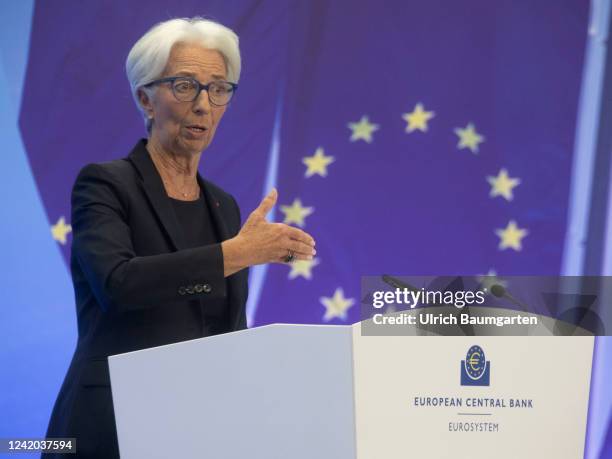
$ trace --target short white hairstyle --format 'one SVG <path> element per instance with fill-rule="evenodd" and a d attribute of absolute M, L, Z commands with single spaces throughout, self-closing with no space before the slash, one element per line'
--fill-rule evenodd
<path fill-rule="evenodd" d="M 179 43 L 195 43 L 207 48 L 217 50 L 221 55 L 225 63 L 228 81 L 238 83 L 241 70 L 241 60 L 238 36 L 229 28 L 216 22 L 199 17 L 192 18 L 177 18 L 159 23 L 146 32 L 134 45 L 128 55 L 126 62 L 126 72 L 131 88 L 132 95 L 145 121 L 146 130 L 150 132 L 151 122 L 147 117 L 138 99 L 138 90 L 147 84 L 161 76 L 167 64 L 173 46 Z"/>

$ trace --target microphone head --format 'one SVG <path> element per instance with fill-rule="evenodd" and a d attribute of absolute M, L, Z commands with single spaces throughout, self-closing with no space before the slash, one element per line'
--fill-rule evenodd
<path fill-rule="evenodd" d="M 384 282 L 394 288 L 400 289 L 417 290 L 417 289 L 405 283 L 400 280 L 389 275 L 383 275 L 382 278 L 383 282 Z"/>
<path fill-rule="evenodd" d="M 501 285 L 497 284 L 495 284 L 490 287 L 490 291 L 492 295 L 499 298 L 504 297 L 506 293 L 506 289 Z"/>

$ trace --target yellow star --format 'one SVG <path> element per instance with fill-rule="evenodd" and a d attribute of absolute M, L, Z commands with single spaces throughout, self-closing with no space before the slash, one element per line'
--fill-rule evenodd
<path fill-rule="evenodd" d="M 327 166 L 332 163 L 336 159 L 332 156 L 325 156 L 323 147 L 316 148 L 315 155 L 308 157 L 304 157 L 302 161 L 308 168 L 305 174 L 305 177 L 308 178 L 315 174 L 318 174 L 323 177 L 327 177 Z"/>
<path fill-rule="evenodd" d="M 459 137 L 459 142 L 457 146 L 459 149 L 468 148 L 475 154 L 478 153 L 478 148 L 479 144 L 485 140 L 484 137 L 477 133 L 473 124 L 469 123 L 465 129 L 457 128 L 454 130 L 455 134 Z"/>
<path fill-rule="evenodd" d="M 347 317 L 347 310 L 355 304 L 355 300 L 351 298 L 344 298 L 343 288 L 337 288 L 334 293 L 333 297 L 321 297 L 320 301 L 326 309 L 323 319 L 325 321 L 329 321 L 334 318 L 340 318 L 345 321 Z"/>
<path fill-rule="evenodd" d="M 521 180 L 518 178 L 509 178 L 507 170 L 502 168 L 496 177 L 491 176 L 487 176 L 487 180 L 491 186 L 490 197 L 503 196 L 507 201 L 511 201 L 513 198 L 513 188 L 520 184 Z"/>
<path fill-rule="evenodd" d="M 411 113 L 406 113 L 401 116 L 408 123 L 405 130 L 408 134 L 418 129 L 419 131 L 426 132 L 428 128 L 428 121 L 435 116 L 435 112 L 431 111 L 425 111 L 424 107 L 421 103 L 417 103 L 414 109 Z"/>
<path fill-rule="evenodd" d="M 67 240 L 66 235 L 72 231 L 71 225 L 67 225 L 65 222 L 65 219 L 62 215 L 58 220 L 56 224 L 51 226 L 51 231 L 53 239 L 64 245 L 66 244 Z"/>
<path fill-rule="evenodd" d="M 318 258 L 315 258 L 311 260 L 295 260 L 290 264 L 291 270 L 288 277 L 289 279 L 293 279 L 299 276 L 301 276 L 309 280 L 312 278 L 312 274 L 311 270 L 320 263 Z"/>
<path fill-rule="evenodd" d="M 511 248 L 519 252 L 522 248 L 522 239 L 528 234 L 528 230 L 519 228 L 514 220 L 510 220 L 506 228 L 502 229 L 496 229 L 495 232 L 500 239 L 499 250 L 504 250 L 507 248 Z"/>
<path fill-rule="evenodd" d="M 373 139 L 372 136 L 373 132 L 379 129 L 379 125 L 375 124 L 369 122 L 368 117 L 363 115 L 359 122 L 354 122 L 348 123 L 348 127 L 352 130 L 350 141 L 363 140 L 368 143 L 371 143 Z"/>
<path fill-rule="evenodd" d="M 313 207 L 302 207 L 300 199 L 294 199 L 294 200 L 291 206 L 283 205 L 280 206 L 280 210 L 285 214 L 285 218 L 283 222 L 286 224 L 294 223 L 301 227 L 305 225 L 304 219 L 315 211 Z"/>

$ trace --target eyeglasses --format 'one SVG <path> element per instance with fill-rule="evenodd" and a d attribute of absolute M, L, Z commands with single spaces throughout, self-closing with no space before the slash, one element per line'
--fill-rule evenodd
<path fill-rule="evenodd" d="M 238 87 L 237 84 L 225 81 L 213 81 L 206 85 L 191 77 L 168 77 L 155 80 L 143 86 L 148 87 L 156 84 L 171 83 L 172 90 L 174 95 L 177 100 L 185 102 L 191 102 L 196 100 L 202 90 L 206 91 L 210 103 L 217 106 L 223 106 L 229 103 Z"/>

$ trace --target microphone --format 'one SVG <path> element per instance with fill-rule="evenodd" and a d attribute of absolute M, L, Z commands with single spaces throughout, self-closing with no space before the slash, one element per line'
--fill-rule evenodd
<path fill-rule="evenodd" d="M 490 287 L 490 293 L 494 296 L 498 298 L 504 298 L 508 300 L 515 305 L 521 308 L 525 312 L 530 312 L 528 306 L 512 296 L 508 292 L 505 287 L 499 284 L 495 284 Z"/>
<path fill-rule="evenodd" d="M 382 275 L 382 278 L 383 282 L 384 282 L 392 287 L 403 290 L 404 289 L 406 289 L 410 291 L 419 291 L 419 289 L 408 284 L 402 281 L 401 280 L 388 275 Z"/>
<path fill-rule="evenodd" d="M 498 284 L 491 285 L 490 291 L 495 297 L 500 298 L 504 298 L 508 300 L 515 305 L 520 307 L 524 312 L 531 314 L 537 314 L 534 312 L 529 310 L 529 307 L 524 303 L 515 298 L 510 294 L 507 291 L 503 286 Z M 553 331 L 557 326 L 558 320 L 551 317 L 553 320 L 553 324 L 549 324 L 547 320 L 542 321 L 545 328 L 553 335 L 560 334 Z"/>
<path fill-rule="evenodd" d="M 452 329 L 450 326 L 434 325 L 422 325 L 419 321 L 417 324 L 417 329 L 436 333 L 443 336 L 454 336 L 453 330 L 459 328 L 464 336 L 473 336 L 474 334 L 473 326 L 470 324 L 462 325 L 458 325 Z M 403 290 L 406 289 L 409 291 L 420 292 L 421 290 L 397 278 L 387 275 L 382 275 L 382 280 L 388 285 L 394 288 Z M 455 307 L 447 305 L 431 305 L 434 306 L 441 306 L 451 315 L 457 317 L 461 312 Z M 416 313 L 420 315 L 424 313 L 424 308 L 417 308 Z M 463 309 L 463 313 L 470 315 L 469 307 L 467 306 Z"/>

